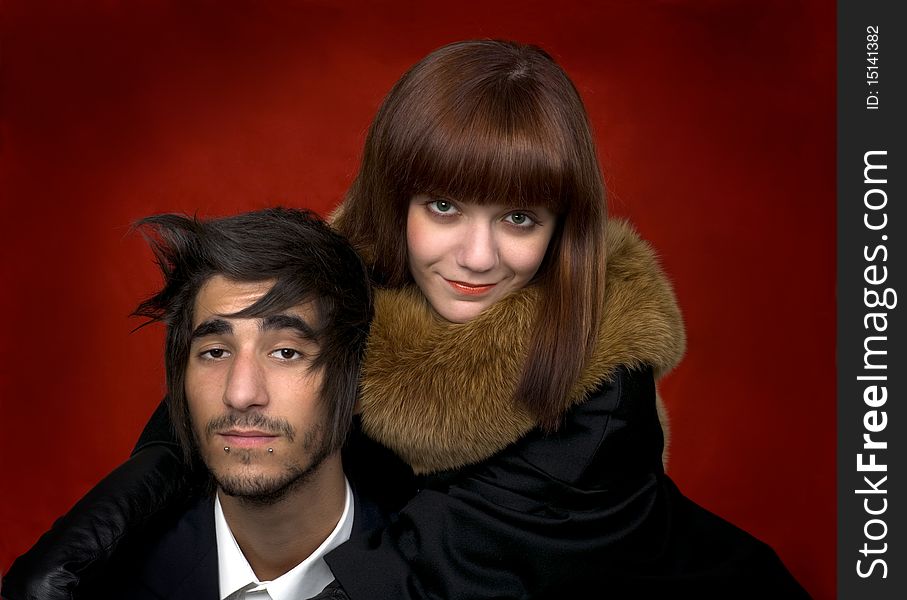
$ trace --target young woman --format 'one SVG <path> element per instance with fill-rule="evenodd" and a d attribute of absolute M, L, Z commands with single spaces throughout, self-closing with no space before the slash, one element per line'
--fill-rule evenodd
<path fill-rule="evenodd" d="M 645 596 L 658 591 L 806 596 L 769 548 L 684 498 L 662 470 L 663 437 L 656 408 L 654 380 L 677 364 L 684 350 L 684 331 L 672 291 L 650 248 L 624 223 L 607 221 L 604 189 L 589 125 L 581 99 L 564 71 L 541 49 L 507 42 L 471 41 L 444 46 L 415 65 L 391 90 L 369 130 L 359 174 L 332 223 L 349 238 L 371 268 L 377 304 L 361 383 L 361 432 L 402 459 L 417 477 L 415 492 L 387 527 L 366 539 L 352 539 L 327 557 L 342 590 L 350 598 L 545 598 L 595 586 L 600 594 Z M 39 578 L 53 571 L 57 588 L 72 585 L 138 523 L 182 497 L 187 471 L 162 449 L 168 442 L 159 422 L 147 429 L 134 457 L 85 498 L 20 566 Z M 353 481 L 364 489 L 401 491 L 405 481 L 382 463 L 380 472 L 359 440 L 345 457 Z M 113 506 L 121 518 L 99 533 L 90 516 Z M 93 527 L 92 543 L 76 537 Z"/>

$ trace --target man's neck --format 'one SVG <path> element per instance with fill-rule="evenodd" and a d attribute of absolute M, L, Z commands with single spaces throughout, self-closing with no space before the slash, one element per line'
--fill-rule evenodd
<path fill-rule="evenodd" d="M 259 580 L 266 581 L 276 579 L 303 561 L 321 545 L 338 523 L 344 508 L 346 486 L 339 452 L 325 460 L 309 480 L 273 504 L 259 505 L 218 492 L 225 519 L 243 553 Z"/>

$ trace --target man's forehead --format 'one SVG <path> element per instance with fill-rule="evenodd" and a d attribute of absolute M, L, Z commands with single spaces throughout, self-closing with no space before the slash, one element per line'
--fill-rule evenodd
<path fill-rule="evenodd" d="M 230 315 L 243 310 L 254 304 L 269 292 L 275 283 L 272 279 L 258 282 L 244 282 L 229 279 L 222 275 L 218 274 L 209 278 L 200 288 L 195 298 L 193 316 L 193 327 L 204 321 L 216 316 Z"/>
<path fill-rule="evenodd" d="M 231 316 L 255 304 L 271 290 L 275 284 L 275 280 L 251 281 L 239 281 L 227 278 L 220 273 L 209 278 L 200 288 L 195 299 L 193 315 L 193 329 L 203 322 L 214 318 L 230 320 L 240 318 Z M 298 314 L 305 317 L 308 322 L 314 315 L 314 308 L 311 302 L 305 302 L 281 312 Z"/>

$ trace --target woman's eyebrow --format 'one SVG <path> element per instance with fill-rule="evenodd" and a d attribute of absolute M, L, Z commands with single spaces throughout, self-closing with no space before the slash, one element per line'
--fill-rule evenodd
<path fill-rule="evenodd" d="M 277 314 L 264 317 L 260 322 L 259 326 L 262 331 L 289 329 L 294 330 L 304 338 L 309 339 L 313 339 L 317 336 L 314 331 L 305 320 L 298 316 L 287 314 Z"/>
<path fill-rule="evenodd" d="M 195 328 L 191 335 L 191 340 L 211 335 L 215 335 L 232 334 L 233 330 L 232 325 L 226 320 L 217 318 L 213 318 L 204 321 Z"/>

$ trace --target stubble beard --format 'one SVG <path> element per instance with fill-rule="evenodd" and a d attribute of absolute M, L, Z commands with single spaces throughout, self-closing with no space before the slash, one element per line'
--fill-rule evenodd
<path fill-rule="evenodd" d="M 208 469 L 219 490 L 226 495 L 239 499 L 242 503 L 255 506 L 269 506 L 279 502 L 311 480 L 331 453 L 325 426 L 321 423 L 306 431 L 302 437 L 301 442 L 304 455 L 310 457 L 307 464 L 285 460 L 281 474 L 274 476 L 268 476 L 252 473 L 229 474 L 212 469 L 208 460 Z M 231 448 L 231 459 L 236 459 L 245 465 L 251 465 L 256 453 L 258 461 L 279 460 L 275 457 L 264 456 L 249 449 L 239 448 Z"/>

